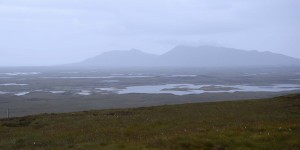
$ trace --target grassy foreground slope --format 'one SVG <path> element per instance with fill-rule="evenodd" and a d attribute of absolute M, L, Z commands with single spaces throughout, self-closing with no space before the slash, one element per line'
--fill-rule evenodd
<path fill-rule="evenodd" d="M 8 120 L 4 119 L 0 120 L 0 149 L 300 149 L 300 94 L 296 94 L 269 99 L 242 101 L 221 102 L 189 104 L 130 109 L 106 110 L 82 112 L 59 114 L 46 114 L 19 118 L 15 118 Z"/>

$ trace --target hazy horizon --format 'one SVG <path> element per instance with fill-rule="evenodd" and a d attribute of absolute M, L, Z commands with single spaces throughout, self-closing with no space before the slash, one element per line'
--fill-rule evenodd
<path fill-rule="evenodd" d="M 133 67 L 167 67 L 167 66 L 158 63 L 158 58 L 164 58 L 165 60 L 163 61 L 176 64 L 168 67 L 177 67 L 175 66 L 179 65 L 175 63 L 182 61 L 186 63 L 191 60 L 192 55 L 198 57 L 196 58 L 203 61 L 196 64 L 192 63 L 191 66 L 178 66 L 179 68 L 182 67 L 186 68 L 193 67 L 242 67 L 242 66 L 231 65 L 219 66 L 211 66 L 207 64 L 211 63 L 211 60 L 215 60 L 216 63 L 226 64 L 224 59 L 229 57 L 224 55 L 234 55 L 240 59 L 245 61 L 248 59 L 256 61 L 249 61 L 252 63 L 261 62 L 260 57 L 264 58 L 264 62 L 270 61 L 275 63 L 271 66 L 261 64 L 260 68 L 261 67 L 283 67 L 280 65 L 275 65 L 278 63 L 280 64 L 280 61 L 268 60 L 269 55 L 275 59 L 281 59 L 281 56 L 293 60 L 298 59 L 298 62 L 300 62 L 300 58 L 295 57 L 269 51 L 249 50 L 232 48 L 228 47 L 207 45 L 194 46 L 178 45 L 161 54 L 157 54 L 134 48 L 128 49 L 111 50 L 102 52 L 93 56 L 76 61 L 72 62 L 63 63 L 46 65 L 40 65 L 36 64 L 32 65 L 6 65 L 8 66 L 0 65 L 0 67 L 10 67 L 62 67 L 81 68 L 82 66 L 91 67 L 95 66 L 107 68 L 112 67 L 128 68 Z M 164 56 L 179 50 L 185 54 L 174 55 L 178 57 L 174 63 L 172 59 L 166 58 Z M 214 49 L 218 49 L 221 53 L 216 56 L 221 55 L 222 59 L 215 58 L 215 55 L 210 55 L 209 51 Z M 256 54 L 256 58 L 252 58 L 247 56 L 240 56 L 239 53 L 250 54 Z M 235 58 L 231 58 L 233 64 L 243 64 L 246 62 L 236 62 Z M 85 62 L 91 60 L 95 61 L 93 65 L 84 64 Z M 243 66 L 246 67 L 259 67 L 259 64 L 254 66 Z M 144 59 L 149 62 L 144 66 Z M 132 63 L 138 65 L 134 66 L 128 65 Z M 147 60 L 151 57 L 155 59 L 151 60 Z M 292 67 L 293 65 L 287 65 L 286 63 L 287 67 Z M 232 54 L 232 50 L 237 51 Z M 103 63 L 108 64 L 103 66 L 102 62 Z M 300 63 L 297 62 L 298 66 L 300 65 Z M 203 66 L 199 64 L 206 64 Z M 136 56 L 138 55 L 144 55 L 142 56 Z M 199 51 L 196 53 L 194 52 Z"/>
<path fill-rule="evenodd" d="M 300 42 L 299 22 L 300 14 L 300 1 L 290 0 L 267 0 L 263 1 L 255 0 L 231 0 L 227 1 L 215 0 L 210 1 L 206 0 L 155 0 L 149 1 L 127 0 L 122 1 L 70 0 L 1 0 L 0 5 L 0 38 L 1 42 L 0 49 L 1 57 L 0 66 L 42 66 L 64 64 L 78 62 L 110 50 L 126 50 L 134 48 L 153 54 L 162 54 L 179 45 L 194 46 L 207 45 L 220 46 L 248 50 L 268 51 L 293 57 L 300 58 Z"/>

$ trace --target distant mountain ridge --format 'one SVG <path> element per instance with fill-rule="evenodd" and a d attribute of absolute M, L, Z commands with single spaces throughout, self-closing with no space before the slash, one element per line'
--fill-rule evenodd
<path fill-rule="evenodd" d="M 113 67 L 243 67 L 247 66 L 251 67 L 260 66 L 300 66 L 300 59 L 295 58 L 280 54 L 269 52 L 249 51 L 231 48 L 210 46 L 200 46 L 196 47 L 184 46 L 178 46 L 173 49 L 161 55 L 157 55 L 145 53 L 139 50 L 134 49 L 127 51 L 113 51 L 107 52 L 85 60 L 75 65 L 86 66 Z"/>
<path fill-rule="evenodd" d="M 132 50 L 124 51 L 114 51 L 106 52 L 104 53 L 88 59 L 80 63 L 81 65 L 94 66 L 120 66 L 124 67 L 137 66 L 140 64 L 145 65 L 151 64 L 151 62 L 159 56 L 152 54 L 148 54 L 136 49 L 130 49 Z"/>

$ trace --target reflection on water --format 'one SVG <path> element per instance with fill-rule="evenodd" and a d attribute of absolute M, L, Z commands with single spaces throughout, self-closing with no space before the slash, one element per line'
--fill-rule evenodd
<path fill-rule="evenodd" d="M 76 94 L 86 96 L 91 95 L 91 91 L 86 90 L 82 90 Z"/>
<path fill-rule="evenodd" d="M 4 84 L 0 84 L 0 86 L 25 86 L 29 84 L 24 84 L 10 83 L 6 83 Z"/>
<path fill-rule="evenodd" d="M 118 80 L 103 80 L 100 82 L 109 83 L 115 83 L 120 81 Z"/>
<path fill-rule="evenodd" d="M 16 93 L 13 95 L 19 96 L 23 96 L 29 94 L 31 92 L 18 92 L 20 93 Z"/>
<path fill-rule="evenodd" d="M 172 75 L 169 77 L 197 77 L 197 75 Z"/>
<path fill-rule="evenodd" d="M 146 78 L 155 77 L 153 76 L 67 76 L 65 77 L 41 77 L 39 78 L 48 79 L 104 79 L 119 78 Z"/>
<path fill-rule="evenodd" d="M 166 84 L 164 85 L 155 85 L 135 86 L 131 86 L 124 88 L 109 87 L 105 88 L 84 89 L 78 90 L 58 90 L 54 91 L 42 90 L 33 90 L 36 92 L 49 92 L 53 94 L 63 94 L 68 92 L 83 96 L 87 96 L 94 93 L 109 94 L 124 94 L 135 93 L 156 94 L 165 93 L 177 95 L 197 94 L 208 93 L 220 93 L 227 92 L 225 93 L 242 92 L 279 92 L 296 90 L 300 90 L 300 85 L 294 84 L 277 84 L 265 86 L 243 85 L 205 85 L 183 84 Z M 6 92 L 0 91 L 1 96 L 2 95 L 11 93 L 17 96 L 23 96 L 32 93 L 27 91 L 19 92 Z"/>
<path fill-rule="evenodd" d="M 62 94 L 66 92 L 67 91 L 50 91 L 51 93 L 56 94 Z"/>
<path fill-rule="evenodd" d="M 198 94 L 207 93 L 212 93 L 231 92 L 229 93 L 238 92 L 278 92 L 285 91 L 298 90 L 300 89 L 300 85 L 292 84 L 278 84 L 267 86 L 261 86 L 239 85 L 229 85 L 231 86 L 223 85 L 203 85 L 183 84 L 168 84 L 164 85 L 157 85 L 135 86 L 131 86 L 124 89 L 120 89 L 116 90 L 115 88 L 100 88 L 101 90 L 113 92 L 118 94 L 139 93 L 159 94 L 160 93 L 168 93 L 176 95 Z"/>
<path fill-rule="evenodd" d="M 42 74 L 39 72 L 11 72 L 7 73 L 0 73 L 0 75 L 14 76 L 21 75 L 33 75 Z"/>
<path fill-rule="evenodd" d="M 10 92 L 6 92 L 0 91 L 0 94 L 8 94 Z"/>

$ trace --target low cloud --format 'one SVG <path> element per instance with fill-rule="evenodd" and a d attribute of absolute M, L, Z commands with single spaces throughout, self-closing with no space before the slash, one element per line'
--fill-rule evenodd
<path fill-rule="evenodd" d="M 192 45 L 209 43 L 239 48 L 248 49 L 267 50 L 294 56 L 300 57 L 299 49 L 300 45 L 296 39 L 300 39 L 299 26 L 300 10 L 298 9 L 300 5 L 300 1 L 290 0 L 267 0 L 263 1 L 255 0 L 231 0 L 227 1 L 219 0 L 154 0 L 150 1 L 130 0 L 104 0 L 100 1 L 96 0 L 46 0 L 42 1 L 38 0 L 4 0 L 0 2 L 0 38 L 1 42 L 0 51 L 8 50 L 11 52 L 6 52 L 6 58 L 15 58 L 15 53 L 21 53 L 29 57 L 43 58 L 39 61 L 31 60 L 27 61 L 19 59 L 13 63 L 4 59 L 0 60 L 1 65 L 22 64 L 35 65 L 65 63 L 77 61 L 109 50 L 135 48 L 141 49 L 150 53 L 162 53 L 177 45 Z M 61 59 L 54 61 L 52 58 L 57 54 L 67 59 Z"/>

